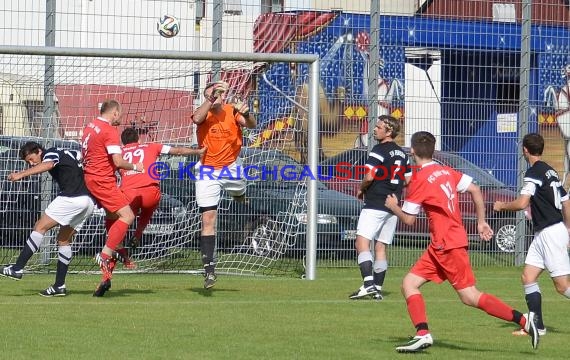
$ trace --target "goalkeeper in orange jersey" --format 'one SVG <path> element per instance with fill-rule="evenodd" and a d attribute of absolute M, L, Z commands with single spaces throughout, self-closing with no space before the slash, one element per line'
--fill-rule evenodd
<path fill-rule="evenodd" d="M 217 81 L 208 84 L 204 91 L 205 100 L 196 110 L 192 117 L 193 123 L 197 125 L 197 135 L 199 146 L 208 148 L 201 162 L 201 166 L 209 167 L 213 172 L 210 178 L 196 178 L 196 198 L 202 218 L 202 225 L 200 243 L 205 279 L 204 288 L 208 289 L 214 286 L 216 281 L 214 257 L 215 241 L 215 227 L 221 190 L 225 189 L 236 201 L 245 201 L 246 182 L 239 174 L 239 156 L 243 140 L 242 127 L 255 128 L 257 124 L 255 117 L 250 112 L 247 103 L 239 99 L 230 104 L 226 103 L 229 88 L 228 84 L 222 81 Z"/>
<path fill-rule="evenodd" d="M 121 170 L 121 184 L 120 188 L 130 201 L 130 206 L 135 215 L 139 214 L 136 230 L 134 234 L 129 241 L 129 246 L 132 250 L 139 245 L 143 233 L 160 201 L 161 195 L 159 184 L 159 179 L 146 172 L 141 172 Z M 123 159 L 133 164 L 140 163 L 144 164 L 145 169 L 153 169 L 153 165 L 161 154 L 180 155 L 203 155 L 206 149 L 195 149 L 184 147 L 174 147 L 157 143 L 145 143 L 141 144 L 139 141 L 139 135 L 136 129 L 131 127 L 124 130 L 121 134 L 121 142 L 123 143 L 122 152 Z M 127 248 L 121 247 L 116 250 L 125 268 L 132 269 L 136 268 L 136 264 L 130 259 Z"/>

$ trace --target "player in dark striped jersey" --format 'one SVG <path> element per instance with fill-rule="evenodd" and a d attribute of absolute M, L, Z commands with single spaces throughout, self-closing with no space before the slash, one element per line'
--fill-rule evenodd
<path fill-rule="evenodd" d="M 527 254 L 521 279 L 524 289 L 526 302 L 530 311 L 537 315 L 537 325 L 540 335 L 546 335 L 546 328 L 543 321 L 540 289 L 537 281 L 543 271 L 547 270 L 558 293 L 570 299 L 570 284 L 568 276 L 570 272 L 570 261 L 567 250 L 569 245 L 570 217 L 570 204 L 568 194 L 563 188 L 557 172 L 549 165 L 541 159 L 544 147 L 544 139 L 540 134 L 532 133 L 526 135 L 523 139 L 523 153 L 530 166 L 524 177 L 524 183 L 519 196 L 516 200 L 507 203 L 497 201 L 494 205 L 494 211 L 516 211 L 526 209 L 530 203 L 533 224 L 535 234 Z M 516 330 L 513 335 L 527 335 L 523 330 Z"/>
<path fill-rule="evenodd" d="M 44 149 L 38 142 L 27 142 L 20 149 L 20 158 L 32 166 L 25 170 L 8 174 L 8 181 L 18 181 L 29 176 L 42 173 L 47 171 L 58 185 L 60 191 L 55 199 L 51 202 L 35 225 L 26 242 L 15 264 L 3 267 L 0 275 L 19 281 L 23 275 L 23 269 L 34 253 L 38 251 L 43 240 L 45 233 L 56 226 L 61 225 L 57 236 L 58 248 L 58 261 L 54 285 L 40 292 L 43 297 L 66 296 L 65 278 L 72 256 L 71 241 L 75 233 L 79 231 L 85 221 L 93 212 L 95 204 L 88 191 L 84 181 L 80 151 L 55 148 Z"/>
<path fill-rule="evenodd" d="M 401 200 L 403 187 L 411 175 L 411 170 L 408 157 L 401 148 L 394 140 L 400 132 L 400 125 L 398 120 L 391 116 L 383 115 L 378 118 L 374 131 L 374 136 L 378 143 L 372 148 L 365 165 L 368 171 L 361 183 L 357 198 L 364 200 L 364 206 L 359 217 L 355 245 L 357 253 L 357 260 L 363 281 L 362 286 L 348 297 L 352 300 L 370 296 L 378 300 L 382 299 L 382 288 L 388 267 L 387 248 L 392 242 L 398 219 L 385 205 L 386 197 L 391 194 L 395 194 Z M 374 242 L 374 257 L 370 249 L 370 242 Z"/>

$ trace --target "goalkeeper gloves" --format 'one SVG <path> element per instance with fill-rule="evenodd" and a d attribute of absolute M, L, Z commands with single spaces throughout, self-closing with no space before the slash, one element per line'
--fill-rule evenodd
<path fill-rule="evenodd" d="M 229 90 L 229 84 L 223 81 L 217 81 L 207 85 L 204 91 L 204 95 L 207 100 L 212 103 L 214 103 L 221 95 Z"/>
<path fill-rule="evenodd" d="M 233 104 L 234 109 L 245 117 L 247 117 L 249 114 L 249 108 L 248 104 L 241 99 L 239 98 L 234 99 L 232 106 Z"/>

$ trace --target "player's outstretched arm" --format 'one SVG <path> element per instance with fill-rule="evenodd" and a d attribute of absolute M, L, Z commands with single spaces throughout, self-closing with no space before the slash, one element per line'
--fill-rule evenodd
<path fill-rule="evenodd" d="M 252 129 L 257 126 L 257 121 L 254 115 L 249 111 L 249 107 L 246 102 L 239 98 L 235 98 L 232 104 L 234 108 L 241 116 L 237 120 L 240 125 L 244 127 Z"/>
<path fill-rule="evenodd" d="M 387 196 L 387 198 L 385 202 L 385 206 L 392 211 L 393 214 L 397 216 L 399 220 L 405 224 L 410 226 L 414 224 L 416 220 L 416 215 L 409 214 L 404 212 L 400 207 L 398 198 L 393 194 Z"/>
<path fill-rule="evenodd" d="M 529 205 L 530 201 L 530 195 L 520 194 L 518 198 L 510 202 L 496 201 L 493 206 L 493 211 L 517 211 L 526 209 Z"/>
<path fill-rule="evenodd" d="M 144 166 L 142 162 L 140 162 L 136 164 L 132 164 L 122 158 L 121 154 L 112 154 L 112 159 L 115 166 L 119 169 L 129 170 L 133 170 L 139 172 L 144 172 Z"/>
<path fill-rule="evenodd" d="M 201 124 L 207 118 L 208 112 L 214 103 L 221 103 L 223 94 L 229 90 L 229 86 L 226 82 L 222 81 L 217 81 L 211 83 L 207 85 L 204 91 L 204 101 L 195 111 L 192 116 L 192 120 L 194 124 Z"/>
<path fill-rule="evenodd" d="M 206 147 L 199 149 L 190 148 L 184 147 L 171 147 L 168 153 L 170 155 L 197 155 L 202 156 L 206 151 Z"/>
<path fill-rule="evenodd" d="M 212 103 L 206 100 L 194 111 L 191 118 L 194 124 L 198 125 L 205 121 L 205 120 L 210 109 L 212 105 Z"/>
<path fill-rule="evenodd" d="M 14 172 L 8 175 L 7 179 L 10 181 L 18 181 L 29 176 L 39 174 L 51 170 L 55 166 L 54 162 L 50 161 L 46 161 L 22 171 L 18 172 Z"/>

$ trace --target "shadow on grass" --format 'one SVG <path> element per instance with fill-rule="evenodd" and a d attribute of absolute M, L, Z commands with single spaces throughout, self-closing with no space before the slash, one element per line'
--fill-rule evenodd
<path fill-rule="evenodd" d="M 374 299 L 372 295 L 364 296 L 359 298 L 353 299 L 352 300 L 349 296 L 348 299 L 351 301 L 376 301 L 380 302 L 384 299 L 391 295 L 392 295 L 393 292 L 385 291 L 381 291 L 382 299 Z"/>
<path fill-rule="evenodd" d="M 562 334 L 569 335 L 570 331 L 565 329 L 561 329 L 556 327 L 548 326 L 548 324 L 546 324 L 547 333 L 543 336 L 547 336 L 550 334 Z M 503 323 L 505 324 L 501 324 L 501 327 L 509 330 L 513 332 L 519 329 L 521 327 L 517 327 L 517 325 L 513 323 Z M 513 335 L 513 337 L 518 337 L 520 336 Z"/>
<path fill-rule="evenodd" d="M 497 350 L 493 349 L 483 349 L 478 346 L 466 346 L 463 344 L 452 343 L 440 340 L 434 339 L 434 342 L 431 348 L 419 351 L 413 354 L 429 354 L 429 349 L 434 348 L 442 348 L 450 350 L 468 351 L 479 352 L 493 352 Z M 389 337 L 385 339 L 377 339 L 378 342 L 388 343 L 392 343 L 394 348 L 394 352 L 396 352 L 395 347 L 405 344 L 410 341 L 411 337 Z"/>
<path fill-rule="evenodd" d="M 218 288 L 205 289 L 202 287 L 193 287 L 188 290 L 195 293 L 196 293 L 205 297 L 209 297 L 213 295 L 214 293 L 219 292 L 235 292 L 240 291 L 236 289 Z"/>
<path fill-rule="evenodd" d="M 119 297 L 123 296 L 140 295 L 138 294 L 144 295 L 153 294 L 156 292 L 151 289 L 114 289 L 112 288 L 106 292 L 103 297 Z M 91 290 L 74 290 L 68 293 L 68 296 L 77 295 L 85 295 L 92 296 L 95 289 Z"/>

